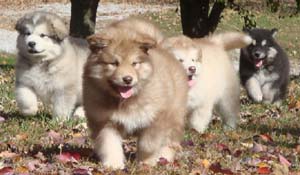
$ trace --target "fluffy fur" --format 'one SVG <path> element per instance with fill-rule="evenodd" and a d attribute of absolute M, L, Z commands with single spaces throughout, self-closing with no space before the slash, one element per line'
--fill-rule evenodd
<path fill-rule="evenodd" d="M 16 29 L 19 33 L 17 40 L 17 45 L 18 53 L 17 62 L 15 67 L 16 71 L 16 79 L 15 88 L 17 105 L 21 113 L 25 115 L 35 115 L 38 109 L 38 99 L 42 100 L 43 104 L 52 108 L 52 114 L 55 118 L 66 119 L 70 117 L 77 106 L 80 106 L 82 102 L 82 78 L 83 66 L 88 56 L 89 52 L 87 41 L 68 37 L 68 30 L 62 19 L 54 14 L 43 12 L 30 13 L 19 19 L 16 25 Z M 76 114 L 83 115 L 82 108 L 79 108 Z"/>
<path fill-rule="evenodd" d="M 230 128 L 235 128 L 237 124 L 238 116 L 240 108 L 239 97 L 240 93 L 239 86 L 239 81 L 230 59 L 225 51 L 231 49 L 244 47 L 251 42 L 251 38 L 245 34 L 233 32 L 234 33 L 228 33 L 213 35 L 207 38 L 194 40 L 184 36 L 180 36 L 169 38 L 162 42 L 162 46 L 170 51 L 183 65 L 188 76 L 189 91 L 188 96 L 188 113 L 190 126 L 201 133 L 204 132 L 212 118 L 212 112 L 215 107 L 221 115 L 224 125 Z"/>
<path fill-rule="evenodd" d="M 94 147 L 95 151 L 101 159 L 105 167 L 110 167 L 114 169 L 124 168 L 125 158 L 122 148 L 122 138 L 128 135 L 135 134 L 138 138 L 137 156 L 139 161 L 151 165 L 155 165 L 161 156 L 170 161 L 174 159 L 175 149 L 178 146 L 183 135 L 185 108 L 187 101 L 187 84 L 181 82 L 187 81 L 185 72 L 180 63 L 175 60 L 169 53 L 157 47 L 156 39 L 152 37 L 151 32 L 131 28 L 121 24 L 130 24 L 131 17 L 113 24 L 104 29 L 102 33 L 91 36 L 88 39 L 92 52 L 85 66 L 83 90 L 84 106 L 89 127 L 91 131 L 91 136 L 94 141 Z"/>
<path fill-rule="evenodd" d="M 276 29 L 269 30 L 265 29 L 253 29 L 249 30 L 245 30 L 253 39 L 252 44 L 245 48 L 241 49 L 240 62 L 240 77 L 242 84 L 246 89 L 249 97 L 256 102 L 273 103 L 280 104 L 284 98 L 286 93 L 289 80 L 289 63 L 288 58 L 286 54 L 283 50 L 277 43 L 274 38 L 275 34 L 278 33 Z"/>

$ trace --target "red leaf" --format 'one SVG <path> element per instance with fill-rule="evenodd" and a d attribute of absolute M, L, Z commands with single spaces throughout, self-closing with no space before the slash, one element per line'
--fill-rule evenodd
<path fill-rule="evenodd" d="M 0 169 L 0 174 L 2 175 L 6 174 L 5 175 L 13 174 L 13 168 L 11 167 L 3 167 L 5 168 Z"/>
<path fill-rule="evenodd" d="M 208 168 L 215 173 L 220 173 L 224 174 L 233 175 L 234 173 L 229 169 L 222 169 L 221 165 L 218 161 L 217 163 L 210 164 L 212 165 Z"/>
<path fill-rule="evenodd" d="M 231 152 L 227 145 L 220 143 L 221 144 L 217 144 L 216 147 L 219 151 L 223 151 L 229 153 L 227 154 L 231 154 Z"/>
<path fill-rule="evenodd" d="M 260 174 L 270 174 L 271 172 L 270 168 L 268 167 L 261 167 L 257 169 L 257 173 Z"/>
<path fill-rule="evenodd" d="M 194 146 L 194 142 L 191 140 L 186 140 L 181 142 L 181 146 L 185 147 L 190 146 Z"/>
<path fill-rule="evenodd" d="M 233 154 L 234 157 L 240 157 L 240 156 L 243 152 L 240 150 L 236 150 Z"/>
<path fill-rule="evenodd" d="M 273 140 L 270 135 L 266 134 L 260 134 L 260 138 L 264 141 L 270 143 L 274 142 L 273 141 Z"/>
<path fill-rule="evenodd" d="M 63 163 L 72 162 L 77 162 L 80 158 L 80 154 L 78 153 L 73 153 L 65 152 L 61 154 L 56 156 L 57 159 Z"/>
<path fill-rule="evenodd" d="M 168 160 L 162 157 L 160 158 L 159 159 L 158 164 L 161 165 L 167 165 L 169 163 Z"/>
<path fill-rule="evenodd" d="M 88 170 L 89 169 L 84 168 L 78 168 L 73 170 L 73 175 L 87 175 L 92 173 Z"/>
<path fill-rule="evenodd" d="M 74 159 L 78 161 L 79 159 L 80 161 L 81 155 L 79 153 L 73 152 L 75 153 L 71 153 L 71 155 Z"/>
<path fill-rule="evenodd" d="M 292 166 L 291 165 L 291 163 L 283 156 L 279 154 L 279 159 L 280 163 L 287 166 L 288 167 Z"/>

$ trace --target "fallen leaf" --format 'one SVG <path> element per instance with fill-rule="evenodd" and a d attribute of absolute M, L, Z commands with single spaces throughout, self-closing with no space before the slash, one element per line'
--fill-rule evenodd
<path fill-rule="evenodd" d="M 42 152 L 38 152 L 35 156 L 34 154 L 34 157 L 39 159 L 39 160 L 43 161 L 43 162 L 47 160 L 43 153 Z"/>
<path fill-rule="evenodd" d="M 62 139 L 61 134 L 52 130 L 50 130 L 47 134 L 48 138 L 49 136 L 50 138 L 53 142 L 54 144 L 58 144 L 63 142 L 63 137 Z"/>
<path fill-rule="evenodd" d="M 205 159 L 201 161 L 201 165 L 202 164 L 204 168 L 208 169 L 210 166 L 210 162 L 206 159 Z"/>
<path fill-rule="evenodd" d="M 271 172 L 270 168 L 268 167 L 260 167 L 262 168 L 258 168 L 257 171 L 258 174 L 270 174 Z"/>
<path fill-rule="evenodd" d="M 12 167 L 5 167 L 1 169 L 0 170 L 0 174 L 3 175 L 13 175 L 14 174 L 13 169 Z"/>
<path fill-rule="evenodd" d="M 73 170 L 73 175 L 92 175 L 91 171 L 87 168 L 84 168 L 80 167 L 82 168 L 77 168 Z"/>
<path fill-rule="evenodd" d="M 168 160 L 162 157 L 160 158 L 159 159 L 158 164 L 161 165 L 167 165 L 169 163 Z"/>
<path fill-rule="evenodd" d="M 56 156 L 56 157 L 59 161 L 63 163 L 72 162 L 77 162 L 80 158 L 80 154 L 78 153 L 74 153 L 64 152 Z"/>
<path fill-rule="evenodd" d="M 218 162 L 216 163 L 214 163 L 210 165 L 209 169 L 215 173 L 220 173 L 229 175 L 233 175 L 234 173 L 229 169 L 224 169 L 222 168 L 220 163 Z"/>
<path fill-rule="evenodd" d="M 244 152 L 240 150 L 235 150 L 233 154 L 234 157 L 240 157 L 240 155 Z"/>
<path fill-rule="evenodd" d="M 194 146 L 194 142 L 191 140 L 185 140 L 181 142 L 181 146 L 185 147 L 190 146 Z"/>
<path fill-rule="evenodd" d="M 297 147 L 295 148 L 296 152 L 300 154 L 300 144 L 295 146 Z"/>
<path fill-rule="evenodd" d="M 278 154 L 279 160 L 281 164 L 286 166 L 289 167 L 291 166 L 291 163 L 283 156 L 279 154 L 279 156 Z"/>
<path fill-rule="evenodd" d="M 267 149 L 268 148 L 264 145 L 254 142 L 253 146 L 251 150 L 256 153 L 266 151 Z"/>
<path fill-rule="evenodd" d="M 242 141 L 241 145 L 247 148 L 252 148 L 254 146 L 253 143 L 245 143 L 247 142 L 243 143 Z"/>
<path fill-rule="evenodd" d="M 24 133 L 22 133 L 17 135 L 16 134 L 16 139 L 20 141 L 23 140 L 27 139 L 28 138 L 28 134 Z"/>
<path fill-rule="evenodd" d="M 282 175 L 289 174 L 289 168 L 287 166 L 278 164 L 274 164 L 273 167 L 273 173 L 271 174 L 278 175 Z M 290 175 L 297 175 L 292 173 L 291 173 Z"/>
<path fill-rule="evenodd" d="M 217 147 L 218 151 L 221 151 L 226 153 L 231 154 L 231 152 L 227 145 L 220 143 L 218 144 L 216 144 L 216 149 Z"/>
<path fill-rule="evenodd" d="M 23 166 L 20 166 L 15 169 L 15 173 L 24 175 L 29 173 L 29 169 L 28 168 Z"/>
<path fill-rule="evenodd" d="M 261 162 L 257 164 L 257 167 L 261 168 L 265 167 L 269 167 L 269 165 L 268 164 L 264 162 Z"/>
<path fill-rule="evenodd" d="M 37 166 L 38 168 L 41 163 L 39 160 L 31 160 L 33 161 L 28 161 L 27 164 L 27 169 L 28 167 L 29 171 L 33 171 L 36 170 Z"/>
<path fill-rule="evenodd" d="M 80 145 L 84 145 L 86 143 L 87 137 L 84 136 L 80 133 L 76 133 L 72 135 L 72 139 L 68 140 L 67 143 L 71 144 Z"/>
<path fill-rule="evenodd" d="M 5 118 L 0 116 L 0 123 L 5 121 Z"/>
<path fill-rule="evenodd" d="M 20 155 L 12 152 L 6 151 L 5 151 L 0 153 L 0 157 L 5 158 L 14 158 L 19 156 Z"/>
<path fill-rule="evenodd" d="M 273 143 L 273 140 L 270 135 L 266 134 L 261 134 L 259 135 L 261 139 L 265 142 L 269 143 Z"/>

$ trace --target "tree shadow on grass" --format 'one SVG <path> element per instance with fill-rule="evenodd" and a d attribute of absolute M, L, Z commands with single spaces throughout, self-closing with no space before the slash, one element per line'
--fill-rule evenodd
<path fill-rule="evenodd" d="M 268 125 L 263 124 L 257 125 L 259 124 L 242 124 L 244 125 L 240 125 L 240 127 L 241 129 L 250 131 L 254 133 L 254 132 L 265 133 L 276 133 L 276 135 L 284 135 L 289 134 L 293 136 L 294 138 L 298 138 L 300 135 L 299 130 L 300 132 L 300 128 L 294 127 L 284 127 L 280 128 L 276 127 L 272 127 Z M 296 144 L 297 145 L 296 141 L 295 143 L 287 143 L 286 141 L 274 140 L 274 144 L 279 145 L 281 145 L 288 148 L 295 148 Z"/>
<path fill-rule="evenodd" d="M 14 69 L 14 65 L 8 64 L 0 64 L 0 70 L 9 70 Z"/>
<path fill-rule="evenodd" d="M 19 111 L 14 111 L 8 112 L 0 111 L 0 116 L 4 118 L 6 120 L 10 120 L 17 119 L 21 121 L 30 120 L 51 120 L 52 118 L 50 114 L 45 112 L 39 112 L 35 115 L 29 116 L 25 116 L 18 112 Z"/>
<path fill-rule="evenodd" d="M 53 162 L 57 161 L 55 155 L 57 155 L 65 153 L 69 153 L 70 155 L 74 155 L 79 154 L 81 160 L 85 160 L 93 163 L 97 163 L 101 161 L 100 160 L 99 158 L 91 147 L 82 146 L 78 145 L 71 145 L 67 143 L 66 143 L 62 145 L 63 146 L 57 144 L 49 147 L 45 147 L 41 145 L 34 145 L 31 150 L 31 151 L 28 152 L 28 156 L 35 157 L 40 151 L 46 157 L 49 162 Z M 135 161 L 136 156 L 137 155 L 133 152 L 125 152 L 125 158 L 131 162 Z"/>

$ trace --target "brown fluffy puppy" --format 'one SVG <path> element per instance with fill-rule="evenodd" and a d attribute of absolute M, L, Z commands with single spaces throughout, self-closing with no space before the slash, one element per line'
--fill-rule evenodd
<path fill-rule="evenodd" d="M 226 51 L 231 49 L 244 47 L 252 41 L 250 37 L 241 33 L 234 32 L 230 33 L 225 33 L 211 36 L 207 38 L 193 40 L 187 37 L 183 36 L 172 37 L 165 40 L 161 43 L 162 46 L 170 51 L 183 65 L 186 71 L 188 78 L 189 91 L 188 96 L 188 113 L 190 126 L 201 133 L 204 132 L 212 118 L 212 112 L 215 107 L 220 114 L 225 126 L 231 128 L 235 128 L 237 123 L 240 106 L 239 98 L 240 92 L 239 80 L 229 57 Z"/>
<path fill-rule="evenodd" d="M 124 168 L 125 158 L 122 148 L 122 138 L 128 135 L 135 134 L 138 138 L 138 151 L 137 149 L 138 160 L 150 165 L 154 165 L 161 156 L 170 161 L 174 159 L 175 148 L 179 143 L 183 135 L 185 108 L 187 100 L 187 93 L 188 87 L 186 83 L 187 79 L 182 65 L 167 52 L 157 47 L 156 41 L 146 32 L 141 34 L 140 30 L 113 23 L 105 29 L 99 34 L 92 35 L 88 39 L 92 52 L 85 66 L 83 86 L 83 100 L 89 127 L 91 131 L 91 136 L 94 141 L 94 148 L 96 152 L 101 159 L 105 167 L 110 167 L 114 169 Z M 127 22 L 131 18 L 118 22 L 121 23 Z"/>

